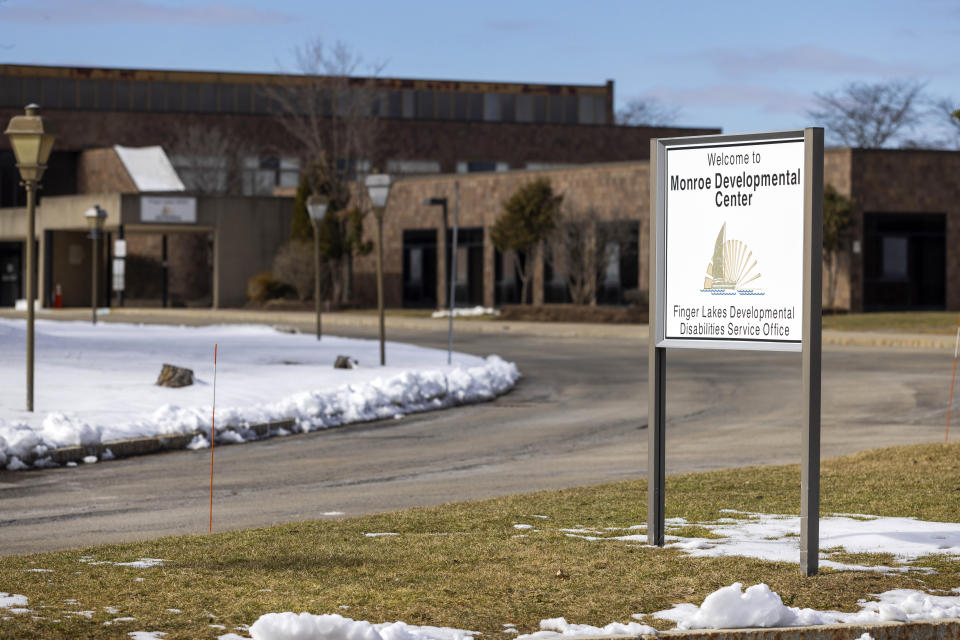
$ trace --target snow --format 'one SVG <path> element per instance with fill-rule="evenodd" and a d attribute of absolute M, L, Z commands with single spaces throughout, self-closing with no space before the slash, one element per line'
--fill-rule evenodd
<path fill-rule="evenodd" d="M 157 631 L 136 631 L 126 634 L 134 640 L 162 640 L 167 635 L 165 632 Z"/>
<path fill-rule="evenodd" d="M 366 621 L 357 621 L 335 614 L 318 615 L 306 613 L 283 612 L 285 613 L 269 613 L 262 616 L 250 627 L 249 632 L 254 640 L 306 640 L 311 639 L 334 640 L 465 640 L 479 634 L 477 632 L 443 627 L 421 626 L 409 625 L 403 622 L 373 624 Z"/>
<path fill-rule="evenodd" d="M 27 463 L 44 457 L 51 448 L 96 445 L 108 441 L 167 434 L 186 434 L 210 430 L 213 374 L 213 344 L 218 343 L 217 402 L 216 413 L 217 443 L 255 439 L 248 425 L 292 418 L 299 432 L 488 400 L 513 388 L 520 375 L 515 365 L 499 358 L 454 354 L 453 365 L 446 365 L 446 352 L 397 343 L 387 343 L 388 367 L 379 367 L 379 342 L 325 336 L 319 343 L 313 335 L 285 334 L 265 326 L 180 327 L 157 325 L 36 321 L 35 413 L 23 411 L 25 321 L 0 319 L 0 465 L 12 471 L 27 468 Z M 194 370 L 195 385 L 174 389 L 154 385 L 164 362 Z M 360 367 L 351 370 L 333 369 L 333 361 L 342 353 L 360 361 Z M 190 445 L 195 448 L 209 446 L 208 439 L 198 435 Z M 108 449 L 100 460 L 114 457 Z"/>
<path fill-rule="evenodd" d="M 26 608 L 28 605 L 28 601 L 27 597 L 22 595 L 3 592 L 0 592 L 0 608 L 6 609 L 21 608 Z"/>
<path fill-rule="evenodd" d="M 530 634 L 519 635 L 517 639 L 573 637 L 585 637 L 607 635 L 621 635 L 638 636 L 643 634 L 656 635 L 657 631 L 652 627 L 635 622 L 625 624 L 614 622 L 601 627 L 582 624 L 570 624 L 562 617 L 540 620 L 541 631 Z"/>
<path fill-rule="evenodd" d="M 115 145 L 114 150 L 121 161 L 139 191 L 185 191 L 185 187 L 161 146 L 153 146 L 134 148 Z"/>
<path fill-rule="evenodd" d="M 481 306 L 476 306 L 471 308 L 454 308 L 453 313 L 454 317 L 473 317 L 485 315 L 490 315 L 497 316 L 501 314 L 498 310 Z M 446 318 L 450 316 L 450 309 L 442 309 L 432 313 L 432 318 Z"/>
<path fill-rule="evenodd" d="M 922 521 L 914 518 L 845 514 L 820 517 L 820 566 L 837 569 L 884 572 L 908 570 L 901 567 L 855 565 L 832 560 L 822 550 L 838 548 L 850 553 L 889 553 L 906 565 L 928 555 L 942 554 L 960 557 L 960 523 Z M 754 513 L 727 512 L 742 516 L 738 518 L 727 517 L 715 522 L 689 522 L 682 518 L 673 518 L 666 521 L 667 530 L 693 525 L 705 528 L 721 538 L 690 538 L 667 535 L 667 548 L 674 548 L 694 557 L 717 557 L 742 556 L 773 562 L 799 563 L 800 516 Z M 591 532 L 564 529 L 565 535 L 596 541 L 618 540 L 647 543 L 645 533 L 614 536 L 586 535 Z"/>
<path fill-rule="evenodd" d="M 678 604 L 672 609 L 655 613 L 653 617 L 675 621 L 680 629 L 723 629 L 757 627 L 777 627 L 840 624 L 866 624 L 895 621 L 909 622 L 955 618 L 960 617 L 960 596 L 935 596 L 915 590 L 901 589 L 884 592 L 872 600 L 860 600 L 860 611 L 848 613 L 784 606 L 779 595 L 762 583 L 750 587 L 743 591 L 741 583 L 737 582 L 709 594 L 699 607 L 692 604 Z"/>

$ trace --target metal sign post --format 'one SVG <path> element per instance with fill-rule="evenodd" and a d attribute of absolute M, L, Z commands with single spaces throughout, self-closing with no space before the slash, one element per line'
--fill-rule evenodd
<path fill-rule="evenodd" d="M 801 352 L 803 404 L 800 559 L 802 573 L 813 576 L 818 570 L 821 377 L 822 218 L 823 192 L 823 128 L 810 128 L 800 131 L 662 139 L 651 140 L 650 301 L 648 436 L 648 543 L 663 546 L 665 529 L 666 348 L 733 349 Z"/>

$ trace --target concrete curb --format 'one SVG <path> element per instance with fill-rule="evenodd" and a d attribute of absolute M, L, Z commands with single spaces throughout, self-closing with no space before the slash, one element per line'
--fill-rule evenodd
<path fill-rule="evenodd" d="M 657 635 L 625 636 L 595 636 L 589 639 L 581 637 L 577 640 L 607 640 L 628 638 L 684 640 L 856 640 L 866 632 L 875 640 L 953 640 L 960 639 L 960 619 L 941 620 L 914 622 L 887 622 L 867 624 L 850 624 L 795 627 L 707 630 L 674 630 L 661 632 Z"/>
<path fill-rule="evenodd" d="M 137 456 L 172 450 L 182 450 L 198 435 L 207 437 L 209 432 L 195 431 L 183 434 L 170 434 L 104 442 L 96 445 L 65 447 L 49 450 L 45 454 L 22 460 L 25 464 L 32 466 L 34 462 L 47 458 L 61 466 L 69 462 L 81 463 L 86 456 L 95 456 L 101 460 L 109 449 L 108 459 Z M 240 432 L 247 440 L 253 434 L 258 439 L 267 437 L 270 432 L 282 428 L 291 430 L 296 421 L 289 419 L 251 425 L 240 428 L 228 427 L 226 431 Z M 235 443 L 226 440 L 221 443 L 217 443 L 217 447 Z"/>

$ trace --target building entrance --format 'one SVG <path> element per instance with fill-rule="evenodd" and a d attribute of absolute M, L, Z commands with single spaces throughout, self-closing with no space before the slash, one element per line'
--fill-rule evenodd
<path fill-rule="evenodd" d="M 437 309 L 437 229 L 428 229 L 424 230 L 403 230 L 403 307 Z"/>
<path fill-rule="evenodd" d="M 912 214 L 866 213 L 864 217 L 864 292 L 863 307 L 865 311 L 898 310 L 914 309 L 921 310 L 941 310 L 946 308 L 946 214 Z"/>

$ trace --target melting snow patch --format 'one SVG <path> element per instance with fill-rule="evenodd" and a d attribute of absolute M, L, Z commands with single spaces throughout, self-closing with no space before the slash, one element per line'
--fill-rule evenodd
<path fill-rule="evenodd" d="M 27 597 L 19 594 L 12 594 L 4 592 L 0 592 L 0 608 L 8 609 L 19 608 L 24 608 L 28 606 L 28 601 Z"/>
<path fill-rule="evenodd" d="M 134 561 L 122 563 L 113 563 L 117 566 L 129 566 L 139 568 L 148 568 L 162 566 L 165 561 L 164 559 L 150 558 L 141 558 L 141 559 Z"/>
<path fill-rule="evenodd" d="M 165 632 L 159 631 L 134 631 L 127 634 L 129 636 L 134 640 L 160 640 L 167 635 Z"/>
<path fill-rule="evenodd" d="M 753 585 L 742 592 L 742 583 L 735 583 L 709 594 L 699 607 L 692 604 L 678 604 L 672 609 L 655 613 L 653 617 L 675 621 L 680 629 L 721 629 L 755 627 L 776 627 L 839 624 L 866 624 L 895 621 L 911 622 L 923 620 L 934 620 L 960 617 L 960 596 L 936 596 L 909 589 L 892 590 L 878 595 L 875 600 L 859 602 L 860 611 L 852 613 L 818 610 L 784 606 L 779 595 L 764 584 Z"/>
<path fill-rule="evenodd" d="M 541 631 L 530 634 L 518 635 L 517 640 L 537 638 L 576 637 L 610 635 L 626 635 L 637 636 L 645 634 L 656 635 L 657 631 L 652 627 L 635 622 L 623 624 L 614 622 L 602 627 L 596 627 L 589 625 L 568 623 L 563 617 L 541 620 L 540 625 Z"/>
<path fill-rule="evenodd" d="M 364 536 L 367 537 L 372 537 L 393 536 L 398 536 L 400 533 L 390 532 L 376 532 L 374 533 L 365 533 Z"/>
<path fill-rule="evenodd" d="M 334 614 L 316 615 L 308 613 L 297 614 L 290 612 L 283 613 L 271 613 L 261 616 L 250 628 L 251 636 L 256 640 L 293 640 L 301 638 L 322 638 L 326 640 L 465 640 L 480 634 L 477 632 L 443 627 L 421 626 L 409 625 L 403 622 L 373 624 L 366 621 L 357 621 Z"/>
<path fill-rule="evenodd" d="M 516 529 L 522 530 L 533 529 L 532 525 L 526 524 L 515 524 L 512 526 Z"/>

